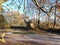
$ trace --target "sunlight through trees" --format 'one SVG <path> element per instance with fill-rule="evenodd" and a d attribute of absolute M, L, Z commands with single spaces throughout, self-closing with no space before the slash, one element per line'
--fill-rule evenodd
<path fill-rule="evenodd" d="M 11 2 L 6 4 L 6 6 L 5 5 L 2 5 L 3 8 L 4 8 L 4 12 L 7 9 L 8 11 L 7 12 L 9 12 L 10 10 L 14 10 L 15 11 L 15 8 L 18 12 L 21 12 L 22 11 L 24 15 L 25 15 L 30 18 L 28 20 L 31 21 L 31 23 L 34 23 L 35 24 L 35 28 L 37 27 L 37 28 L 40 28 L 42 26 L 44 28 L 44 25 L 46 26 L 47 28 L 55 28 L 57 23 L 58 23 L 59 26 L 59 23 L 58 23 L 60 19 L 59 17 L 60 17 L 60 15 L 58 16 L 57 15 L 60 14 L 60 1 L 59 0 L 55 0 L 53 1 L 53 0 L 20 0 L 21 1 L 17 0 L 17 2 L 16 2 L 16 0 L 12 0 L 10 1 Z M 10 9 L 9 4 L 10 6 L 14 6 L 14 7 L 12 7 Z M 43 25 L 40 24 L 47 23 Z M 8 8 L 5 9 L 5 7 L 8 7 Z M 37 19 L 35 21 L 32 20 Z M 58 22 L 57 19 L 59 19 Z M 25 19 L 23 19 L 24 21 Z M 17 14 L 17 15 L 19 15 Z M 51 18 L 51 17 L 53 17 Z M 18 2 L 18 3 L 17 3 Z M 59 13 L 58 12 L 59 12 Z M 14 14 L 15 15 L 15 14 Z M 44 18 L 43 18 L 44 17 Z M 42 19 L 43 18 L 43 19 Z M 53 21 L 52 21 L 53 20 Z"/>

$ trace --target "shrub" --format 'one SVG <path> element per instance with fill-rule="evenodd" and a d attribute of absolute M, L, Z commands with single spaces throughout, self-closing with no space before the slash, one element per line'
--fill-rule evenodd
<path fill-rule="evenodd" d="M 7 23 L 5 19 L 4 18 L 4 17 L 1 13 L 0 16 L 0 28 L 4 28 L 5 27 Z"/>

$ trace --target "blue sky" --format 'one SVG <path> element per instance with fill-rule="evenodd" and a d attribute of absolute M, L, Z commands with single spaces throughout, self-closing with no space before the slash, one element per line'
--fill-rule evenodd
<path fill-rule="evenodd" d="M 23 12 L 24 6 L 23 8 L 24 4 L 24 1 L 20 0 L 21 1 L 23 1 L 19 3 L 19 0 L 13 0 L 13 4 L 11 4 L 12 0 L 8 0 L 8 1 L 3 3 L 2 5 L 5 7 L 3 7 L 7 12 L 7 9 L 11 10 L 15 10 L 18 11 L 18 7 L 17 9 L 18 5 L 20 5 L 20 10 L 19 10 L 22 14 Z M 50 0 L 51 3 L 53 3 L 57 0 Z M 29 3 L 32 1 L 30 0 L 28 0 L 28 4 Z M 27 5 L 27 1 L 27 0 L 25 0 L 26 2 L 25 4 Z M 8 7 L 7 5 L 8 3 Z"/>
<path fill-rule="evenodd" d="M 55 3 L 56 0 L 49 0 L 51 3 Z"/>
<path fill-rule="evenodd" d="M 18 11 L 18 5 L 20 5 L 20 10 L 19 10 L 22 14 L 24 7 L 23 8 L 24 5 L 24 1 L 20 0 L 21 1 L 20 4 L 18 0 L 14 0 L 12 4 L 11 5 L 12 0 L 8 0 L 8 1 L 3 3 L 2 5 L 5 7 L 3 7 L 7 12 L 7 9 L 11 10 L 15 10 Z M 25 0 L 26 2 L 25 4 L 27 5 L 27 1 L 28 0 Z M 8 7 L 7 5 L 8 3 Z"/>
<path fill-rule="evenodd" d="M 23 8 L 24 4 L 24 1 L 20 0 L 21 1 L 23 1 L 19 3 L 19 1 L 18 0 L 14 0 L 12 4 L 11 1 L 12 3 L 12 0 L 8 0 L 8 1 L 3 3 L 2 5 L 5 7 L 3 7 L 7 12 L 7 9 L 12 10 L 18 11 L 18 5 L 20 5 L 20 9 L 19 12 L 22 13 L 23 13 L 23 12 L 24 6 Z M 48 0 L 52 3 L 55 3 L 56 0 Z M 28 4 L 29 3 L 32 1 L 30 0 L 28 0 Z M 26 3 L 26 7 L 27 5 L 27 0 L 24 0 L 26 1 L 25 5 Z M 28 16 L 31 17 L 31 16 L 32 15 Z M 44 18 L 43 16 L 42 19 Z M 8 7 L 7 5 L 8 3 Z M 28 14 L 29 14 L 29 13 L 28 12 Z M 33 13 L 33 15 L 34 15 L 34 14 Z M 52 16 L 52 18 L 53 18 L 53 17 Z"/>

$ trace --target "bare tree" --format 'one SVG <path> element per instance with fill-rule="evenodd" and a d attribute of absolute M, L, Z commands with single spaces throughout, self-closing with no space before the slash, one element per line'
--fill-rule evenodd
<path fill-rule="evenodd" d="M 54 6 L 50 6 L 52 7 L 48 10 L 50 11 L 45 11 L 43 8 L 44 5 L 47 0 L 32 0 L 36 6 L 37 7 L 39 7 L 37 8 L 47 14 L 48 18 L 48 23 L 47 28 L 49 26 L 50 14 L 51 11 L 52 13 L 52 10 L 55 6 L 55 11 L 54 15 L 55 13 L 54 18 L 54 22 L 53 29 L 56 23 L 56 15 L 57 17 L 56 12 L 56 8 L 60 9 L 59 7 L 60 7 L 59 5 L 58 7 L 57 0 L 55 1 L 55 5 Z M 42 6 L 41 7 L 41 5 L 42 5 Z"/>

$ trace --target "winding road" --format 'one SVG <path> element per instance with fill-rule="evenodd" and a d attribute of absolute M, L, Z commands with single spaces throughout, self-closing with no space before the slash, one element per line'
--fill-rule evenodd
<path fill-rule="evenodd" d="M 53 45 L 60 45 L 60 36 L 55 35 L 57 36 L 50 36 L 37 34 L 6 34 L 7 35 L 4 37 L 9 37 L 4 40 L 6 40 L 14 42 L 27 41 L 29 41 L 39 43 L 44 43 L 45 45 L 45 43 Z"/>
<path fill-rule="evenodd" d="M 48 45 L 60 45 L 60 35 L 53 35 L 52 32 L 51 35 L 47 35 L 51 33 L 47 33 L 45 32 L 45 33 L 43 32 L 44 34 L 15 34 L 11 32 L 4 33 L 2 34 L 2 32 L 0 32 L 0 41 L 5 43 L 6 42 L 9 41 L 9 42 L 19 42 L 20 43 L 22 41 L 22 42 L 34 42 L 34 43 L 38 43 L 38 44 L 48 44 Z M 2 37 L 2 35 L 5 37 Z M 46 33 L 46 34 L 45 34 Z M 4 35 L 5 35 L 5 36 Z"/>

